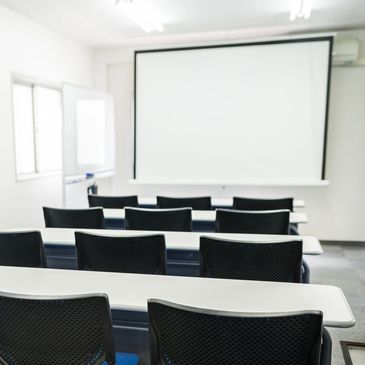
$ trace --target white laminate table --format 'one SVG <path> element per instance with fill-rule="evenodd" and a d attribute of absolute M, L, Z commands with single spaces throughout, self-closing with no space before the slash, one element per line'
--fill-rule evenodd
<path fill-rule="evenodd" d="M 233 198 L 212 198 L 212 204 L 213 206 L 226 207 L 231 207 L 233 204 Z M 138 197 L 138 201 L 140 205 L 148 205 L 155 206 L 157 203 L 156 197 Z M 296 208 L 301 208 L 305 207 L 305 203 L 304 200 L 294 199 L 293 203 L 293 207 Z"/>
<path fill-rule="evenodd" d="M 134 311 L 146 311 L 148 298 L 156 298 L 194 307 L 224 311 L 255 313 L 287 312 L 309 310 L 321 310 L 324 315 L 324 325 L 335 327 L 350 327 L 356 324 L 352 312 L 341 289 L 333 286 L 250 281 L 153 275 L 111 273 L 48 269 L 20 268 L 1 266 L 0 271 L 0 291 L 4 292 L 27 295 L 52 296 L 77 295 L 91 293 L 106 293 L 109 297 L 111 308 L 116 309 Z"/>
<path fill-rule="evenodd" d="M 125 230 L 86 229 L 52 228 L 35 229 L 41 231 L 43 242 L 49 245 L 75 245 L 74 231 L 79 231 L 98 235 L 113 236 L 119 236 L 123 237 L 161 234 L 165 236 L 166 248 L 172 250 L 185 250 L 198 251 L 200 238 L 202 236 L 222 239 L 262 243 L 271 243 L 298 240 L 303 240 L 303 253 L 307 255 L 319 255 L 324 252 L 319 241 L 317 238 L 310 236 L 271 235 L 251 234 L 221 233 L 178 232 L 166 231 L 147 231 Z M 8 229 L 4 231 L 29 231 L 34 229 L 21 228 L 15 229 Z"/>
<path fill-rule="evenodd" d="M 216 213 L 215 210 L 200 211 L 198 210 L 192 210 L 192 221 L 198 221 L 215 222 Z M 124 220 L 125 214 L 124 209 L 104 209 L 104 215 L 106 219 Z M 308 221 L 307 215 L 303 212 L 290 212 L 290 223 L 293 224 L 307 223 Z"/>

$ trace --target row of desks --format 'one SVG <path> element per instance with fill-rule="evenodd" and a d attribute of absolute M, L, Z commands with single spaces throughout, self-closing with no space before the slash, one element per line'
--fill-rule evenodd
<path fill-rule="evenodd" d="M 211 202 L 213 207 L 232 207 L 233 203 L 233 198 L 212 198 Z M 141 206 L 156 206 L 157 202 L 156 197 L 138 197 L 138 201 Z M 296 208 L 301 208 L 305 207 L 305 203 L 303 200 L 295 199 L 294 199 L 293 203 L 293 207 Z"/>
<path fill-rule="evenodd" d="M 44 228 L 40 230 L 44 244 L 47 261 L 47 267 L 59 269 L 75 269 L 78 267 L 75 246 L 75 237 L 74 232 L 79 231 L 98 235 L 127 237 L 132 236 L 145 236 L 157 234 L 164 235 L 166 247 L 166 264 L 167 274 L 171 275 L 186 276 L 200 276 L 200 259 L 199 248 L 201 236 L 205 236 L 219 239 L 259 243 L 272 243 L 286 241 L 301 240 L 303 243 L 303 255 L 319 255 L 324 252 L 319 241 L 315 237 L 307 236 L 244 234 L 239 234 L 191 232 L 151 231 L 117 230 L 73 229 L 55 228 Z M 28 231 L 32 229 L 15 229 L 15 231 Z"/>
<path fill-rule="evenodd" d="M 192 220 L 198 222 L 205 222 L 214 223 L 216 216 L 216 212 L 213 210 L 202 211 L 194 210 L 192 212 Z M 125 212 L 124 209 L 104 209 L 104 215 L 107 220 L 124 220 L 125 216 Z M 302 212 L 290 212 L 290 223 L 293 224 L 307 223 L 308 219 L 306 213 Z"/>
<path fill-rule="evenodd" d="M 0 267 L 0 290 L 4 292 L 36 296 L 52 296 L 75 295 L 95 293 L 107 293 L 112 309 L 122 311 L 147 312 L 147 300 L 151 298 L 157 298 L 194 307 L 224 311 L 255 313 L 282 313 L 294 311 L 313 310 L 321 310 L 324 315 L 324 325 L 332 327 L 352 327 L 356 322 L 341 289 L 336 287 L 324 285 L 298 284 L 201 278 L 176 277 L 156 275 L 129 274 L 46 269 Z"/>
<path fill-rule="evenodd" d="M 79 231 L 98 235 L 127 237 L 132 236 L 144 236 L 148 235 L 161 234 L 165 236 L 166 250 L 189 251 L 199 251 L 199 245 L 200 237 L 204 236 L 221 239 L 260 243 L 279 242 L 297 240 L 303 241 L 303 253 L 307 255 L 319 255 L 324 252 L 318 239 L 312 236 L 282 235 L 243 234 L 231 233 L 217 233 L 211 232 L 207 233 L 199 232 L 182 232 L 160 231 L 119 230 L 89 229 L 48 228 L 36 229 L 41 232 L 44 243 L 48 245 L 58 245 L 75 246 L 75 241 L 74 232 Z M 9 229 L 6 231 L 30 231 L 30 228 L 18 228 L 16 229 Z"/>

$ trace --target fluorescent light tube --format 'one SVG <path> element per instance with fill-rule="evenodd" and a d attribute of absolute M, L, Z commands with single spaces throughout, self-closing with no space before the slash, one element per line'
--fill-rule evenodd
<path fill-rule="evenodd" d="M 296 20 L 297 18 L 300 19 L 302 18 L 307 19 L 310 17 L 312 8 L 312 0 L 292 0 L 289 19 L 292 21 Z"/>
<path fill-rule="evenodd" d="M 145 3 L 143 3 L 139 0 L 116 0 L 116 4 L 120 6 L 125 15 L 127 16 L 136 24 L 146 32 L 149 33 L 153 31 L 157 31 L 161 32 L 164 30 L 163 23 L 161 19 L 151 7 Z"/>

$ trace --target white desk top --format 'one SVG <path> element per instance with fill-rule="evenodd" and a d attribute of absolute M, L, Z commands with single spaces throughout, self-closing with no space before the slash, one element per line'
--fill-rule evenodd
<path fill-rule="evenodd" d="M 354 317 L 341 289 L 333 286 L 304 284 L 279 283 L 201 278 L 179 277 L 155 275 L 109 273 L 65 270 L 20 268 L 2 266 L 0 270 L 0 292 L 20 294 L 49 296 L 56 295 L 75 295 L 91 293 L 106 293 L 109 297 L 111 307 L 115 309 L 146 311 L 148 298 L 157 298 L 195 307 L 225 311 L 260 313 L 300 311 L 307 310 L 321 310 L 324 314 L 324 322 L 325 326 L 342 327 L 352 327 L 355 323 Z"/>
<path fill-rule="evenodd" d="M 215 210 L 209 210 L 205 211 L 193 210 L 192 213 L 192 221 L 205 221 L 214 222 L 216 214 Z M 124 209 L 104 209 L 104 215 L 106 219 L 124 219 L 125 214 Z M 290 223 L 295 224 L 303 223 L 307 223 L 308 221 L 307 215 L 303 212 L 290 212 Z"/>
<path fill-rule="evenodd" d="M 38 229 L 41 233 L 44 243 L 49 244 L 75 245 L 74 231 L 79 231 L 93 234 L 109 236 L 119 236 L 123 237 L 162 234 L 165 236 L 166 248 L 172 250 L 185 250 L 198 251 L 200 238 L 202 236 L 232 240 L 263 243 L 272 242 L 279 242 L 291 240 L 303 240 L 303 253 L 307 255 L 319 255 L 324 252 L 319 241 L 317 238 L 309 236 L 271 235 L 243 234 L 228 233 L 182 232 L 158 231 L 115 230 L 89 229 L 48 228 Z M 5 231 L 29 231 L 35 229 L 27 228 L 19 228 L 15 229 L 8 229 Z"/>
<path fill-rule="evenodd" d="M 233 204 L 233 198 L 212 198 L 212 205 L 215 206 L 220 206 L 231 207 Z M 146 205 L 156 205 L 157 201 L 156 202 L 156 197 L 138 197 L 138 200 L 139 204 Z M 304 200 L 294 199 L 293 203 L 293 207 L 296 208 L 301 208 L 305 207 L 305 203 Z"/>

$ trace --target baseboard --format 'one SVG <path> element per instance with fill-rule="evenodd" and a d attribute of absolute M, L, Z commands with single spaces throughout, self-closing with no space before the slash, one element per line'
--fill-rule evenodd
<path fill-rule="evenodd" d="M 365 246 L 365 241 L 359 241 L 333 240 L 320 240 L 321 244 L 326 245 L 326 244 L 331 245 L 335 245 L 352 246 Z"/>

